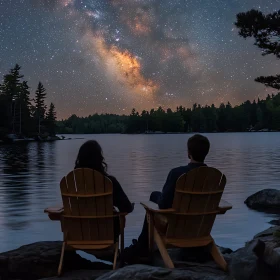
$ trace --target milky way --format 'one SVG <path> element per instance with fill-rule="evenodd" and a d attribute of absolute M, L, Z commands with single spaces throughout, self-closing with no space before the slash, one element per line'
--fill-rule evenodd
<path fill-rule="evenodd" d="M 255 82 L 254 78 L 261 75 L 271 75 L 279 72 L 279 62 L 272 56 L 262 57 L 259 49 L 253 45 L 253 41 L 240 38 L 234 24 L 237 13 L 255 8 L 267 13 L 280 8 L 280 1 L 256 0 L 243 1 L 237 0 L 114 0 L 0 0 L 0 73 L 2 77 L 16 62 L 22 66 L 22 71 L 31 86 L 33 95 L 39 79 L 47 89 L 48 97 L 47 102 L 54 101 L 60 118 L 65 118 L 72 114 L 83 116 L 99 112 L 128 114 L 134 106 L 138 110 L 156 108 L 160 106 L 174 108 L 179 105 L 191 106 L 195 101 L 203 105 L 229 101 L 233 104 L 263 96 L 273 91 Z"/>

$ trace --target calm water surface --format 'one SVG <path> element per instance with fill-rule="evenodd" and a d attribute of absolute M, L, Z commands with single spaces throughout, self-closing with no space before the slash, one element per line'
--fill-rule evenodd
<path fill-rule="evenodd" d="M 128 216 L 125 234 L 126 245 L 131 244 L 131 239 L 137 237 L 141 229 L 144 215 L 144 211 L 139 204 L 140 201 L 147 201 L 152 190 L 161 190 L 170 169 L 187 163 L 186 143 L 190 135 L 71 135 L 72 140 L 58 141 L 51 143 L 33 143 L 0 147 L 0 251 L 11 250 L 24 244 L 46 240 L 62 240 L 59 222 L 50 221 L 43 211 L 47 207 L 61 204 L 59 184 L 61 178 L 73 169 L 76 155 L 81 144 L 88 139 L 96 139 L 101 143 L 106 160 L 109 166 L 109 173 L 117 177 L 132 202 L 136 203 L 134 212 Z M 204 134 L 211 140 L 211 150 L 206 163 L 221 170 L 227 177 L 228 182 L 223 197 L 233 205 L 233 209 L 225 215 L 217 217 L 212 233 L 219 245 L 236 249 L 242 246 L 257 233 L 269 227 L 268 222 L 275 216 L 250 210 L 244 205 L 244 200 L 250 195 L 264 188 L 275 188 L 280 190 L 280 133 L 235 133 L 233 134 Z"/>

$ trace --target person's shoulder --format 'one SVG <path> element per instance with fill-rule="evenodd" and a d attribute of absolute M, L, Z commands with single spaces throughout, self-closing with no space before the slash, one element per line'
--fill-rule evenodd
<path fill-rule="evenodd" d="M 116 177 L 115 177 L 111 175 L 106 175 L 106 177 L 110 179 L 113 185 L 113 187 L 119 187 L 120 185 L 120 184 Z"/>
<path fill-rule="evenodd" d="M 181 166 L 171 169 L 170 174 L 172 176 L 176 176 L 174 177 L 180 176 L 186 172 L 188 171 L 188 166 Z"/>
<path fill-rule="evenodd" d="M 116 182 L 117 181 L 116 177 L 115 177 L 111 175 L 106 175 L 106 177 L 110 179 L 112 182 Z"/>

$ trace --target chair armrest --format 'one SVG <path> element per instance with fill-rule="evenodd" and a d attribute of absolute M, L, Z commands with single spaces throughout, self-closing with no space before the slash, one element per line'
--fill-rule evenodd
<path fill-rule="evenodd" d="M 44 210 L 44 213 L 52 214 L 52 213 L 56 214 L 58 213 L 62 213 L 64 210 L 63 206 L 55 206 L 53 207 L 49 207 Z"/>
<path fill-rule="evenodd" d="M 227 211 L 231 209 L 232 209 L 232 205 L 226 201 L 221 199 L 219 204 L 218 209 L 220 212 L 219 214 L 225 214 L 226 212 Z"/>
<path fill-rule="evenodd" d="M 153 202 L 149 201 L 147 202 L 140 202 L 140 203 L 146 210 L 156 213 L 165 214 L 172 213 L 176 212 L 175 209 L 170 208 L 168 209 L 159 209 L 157 204 Z"/>
<path fill-rule="evenodd" d="M 56 221 L 60 221 L 64 210 L 63 206 L 58 206 L 54 207 L 50 207 L 45 209 L 43 212 L 48 214 L 50 220 Z"/>
<path fill-rule="evenodd" d="M 123 235 L 123 231 L 126 225 L 126 215 L 128 215 L 128 213 L 122 212 L 118 212 L 114 210 L 113 212 L 113 216 L 115 217 L 119 217 L 120 226 L 121 234 L 122 235 Z M 125 241 L 122 241 L 122 244 L 124 244 L 123 242 Z"/>

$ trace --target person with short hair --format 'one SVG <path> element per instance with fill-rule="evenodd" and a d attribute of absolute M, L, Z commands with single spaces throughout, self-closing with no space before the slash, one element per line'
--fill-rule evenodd
<path fill-rule="evenodd" d="M 206 137 L 199 134 L 196 134 L 189 138 L 187 143 L 188 151 L 188 157 L 190 161 L 187 165 L 178 167 L 171 170 L 168 175 L 165 183 L 163 187 L 162 192 L 156 191 L 152 192 L 150 196 L 150 200 L 158 205 L 159 209 L 167 209 L 172 207 L 176 185 L 178 178 L 182 175 L 196 168 L 203 166 L 207 166 L 204 161 L 209 151 L 210 147 L 210 142 Z M 148 246 L 148 225 L 146 217 L 145 218 L 143 226 L 141 233 L 138 238 L 138 240 L 134 239 L 132 240 L 132 244 L 124 250 L 122 257 L 122 261 L 128 264 L 137 263 L 141 257 L 147 257 L 149 253 Z"/>

